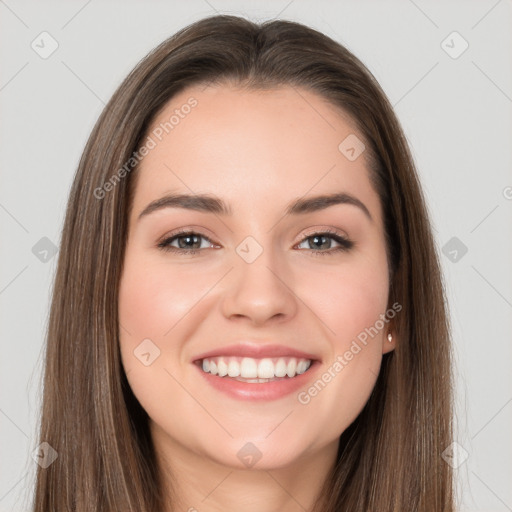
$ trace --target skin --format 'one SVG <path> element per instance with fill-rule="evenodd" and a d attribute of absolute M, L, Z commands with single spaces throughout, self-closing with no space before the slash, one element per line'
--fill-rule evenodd
<path fill-rule="evenodd" d="M 221 85 L 189 88 L 174 97 L 154 121 L 150 131 L 168 118 L 192 96 L 199 102 L 142 160 L 130 216 L 128 239 L 119 294 L 120 342 L 122 361 L 132 390 L 150 418 L 150 427 L 161 467 L 175 487 L 174 510 L 309 511 L 335 459 L 339 436 L 361 412 L 375 384 L 383 353 L 394 349 L 396 341 L 388 342 L 389 323 L 307 404 L 299 403 L 296 392 L 273 401 L 245 401 L 230 397 L 208 385 L 191 361 L 201 353 L 249 338 L 260 342 L 281 344 L 316 355 L 321 362 L 310 385 L 326 371 L 362 331 L 373 325 L 388 308 L 388 272 L 381 204 L 370 183 L 365 154 L 350 162 L 337 147 L 350 134 L 358 134 L 349 118 L 314 93 L 290 87 L 264 91 L 249 91 Z M 206 193 L 224 200 L 234 211 L 233 217 L 176 208 L 164 208 L 137 219 L 146 205 L 168 193 Z M 294 199 L 336 191 L 350 193 L 364 203 L 372 216 L 371 221 L 360 208 L 349 204 L 335 205 L 321 211 L 292 216 L 283 212 Z M 163 251 L 157 243 L 181 227 L 203 235 L 200 251 L 194 256 Z M 350 250 L 321 255 L 339 245 L 328 237 L 324 246 L 310 245 L 307 237 L 331 229 L 355 242 Z M 235 250 L 247 236 L 253 237 L 264 250 L 254 262 L 248 264 Z M 133 353 L 142 340 L 149 338 L 161 354 L 147 367 Z M 261 459 L 250 469 L 236 455 L 250 441 L 261 452 Z"/>

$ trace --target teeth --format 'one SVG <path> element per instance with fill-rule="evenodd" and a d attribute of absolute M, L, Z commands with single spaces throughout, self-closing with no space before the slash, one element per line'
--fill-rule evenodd
<path fill-rule="evenodd" d="M 275 376 L 278 377 L 284 377 L 287 373 L 287 365 L 284 359 L 280 358 L 277 362 L 275 366 Z"/>
<path fill-rule="evenodd" d="M 262 378 L 249 379 L 245 379 L 241 377 L 238 377 L 234 379 L 237 380 L 241 382 L 250 383 L 267 383 L 273 381 L 278 380 L 280 379 L 274 378 L 270 379 Z"/>
<path fill-rule="evenodd" d="M 301 374 L 305 372 L 306 371 L 308 367 L 306 361 L 301 360 L 297 365 L 297 369 L 296 370 L 297 374 Z"/>
<path fill-rule="evenodd" d="M 274 365 L 271 359 L 266 358 L 261 360 L 260 361 L 258 365 L 258 378 L 271 378 L 275 376 L 274 369 Z"/>
<path fill-rule="evenodd" d="M 222 358 L 218 360 L 217 367 L 218 375 L 221 377 L 223 377 L 227 375 L 228 371 L 228 367 L 225 361 Z"/>
<path fill-rule="evenodd" d="M 277 378 L 282 378 L 286 377 L 291 378 L 304 373 L 311 365 L 311 360 L 289 357 L 255 359 L 246 357 L 242 358 L 238 357 L 215 357 L 202 360 L 202 368 L 204 372 L 223 377 L 228 376 L 237 380 L 257 383 L 268 382 Z"/>
<path fill-rule="evenodd" d="M 237 361 L 233 360 L 230 360 L 228 364 L 228 376 L 231 377 L 236 377 L 240 376 L 240 365 Z"/>
<path fill-rule="evenodd" d="M 240 375 L 246 378 L 258 378 L 258 365 L 256 360 L 251 358 L 243 358 L 241 362 L 240 371 Z"/>
<path fill-rule="evenodd" d="M 295 376 L 296 373 L 297 363 L 296 359 L 293 359 L 293 358 L 289 360 L 287 367 L 287 373 L 288 377 L 292 377 Z"/>

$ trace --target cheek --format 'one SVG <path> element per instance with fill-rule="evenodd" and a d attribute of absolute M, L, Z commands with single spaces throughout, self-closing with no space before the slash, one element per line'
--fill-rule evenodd
<path fill-rule="evenodd" d="M 189 398 L 180 391 L 180 387 L 173 378 L 174 374 L 179 377 L 179 369 L 183 340 L 187 340 L 188 315 L 208 289 L 204 279 L 186 269 L 163 267 L 161 263 L 132 248 L 127 249 L 119 291 L 120 348 L 122 363 L 132 391 L 150 417 L 165 422 L 168 409 L 162 405 L 166 403 L 171 407 L 183 411 L 190 407 Z"/>
<path fill-rule="evenodd" d="M 149 256 L 136 248 L 127 249 L 119 291 L 120 350 L 123 366 L 133 392 L 146 409 L 152 409 L 154 401 L 159 394 L 173 389 L 179 393 L 179 387 L 169 374 L 178 375 L 189 363 L 184 347 L 206 315 L 205 306 L 208 302 L 208 293 L 223 274 L 211 269 L 206 273 L 197 271 L 197 266 L 185 264 L 171 267 L 159 258 Z"/>
<path fill-rule="evenodd" d="M 304 274 L 315 277 L 304 281 L 302 288 L 298 293 L 298 297 L 307 297 L 307 304 L 314 310 L 325 329 L 325 333 L 332 341 L 332 345 L 337 351 L 346 349 L 346 344 L 373 325 L 379 319 L 379 315 L 385 313 L 388 299 L 388 290 L 387 267 L 385 261 L 374 261 L 374 265 L 369 265 L 365 262 L 320 272 L 312 270 Z"/>
<path fill-rule="evenodd" d="M 185 267 L 170 269 L 157 262 L 133 255 L 126 258 L 119 294 L 119 316 L 122 324 L 136 338 L 153 337 L 161 340 L 191 311 L 208 289 L 208 283 L 197 273 Z"/>
<path fill-rule="evenodd" d="M 360 265 L 352 265 L 346 268 L 324 273 L 318 273 L 298 295 L 307 298 L 307 303 L 313 305 L 314 312 L 321 321 L 324 331 L 321 335 L 330 341 L 330 349 L 328 359 L 323 361 L 323 368 L 317 380 L 307 389 L 302 390 L 299 400 L 313 416 L 327 418 L 331 426 L 329 434 L 334 437 L 344 430 L 358 415 L 366 403 L 374 387 L 379 371 L 382 358 L 382 340 L 386 333 L 386 328 L 381 319 L 386 311 L 388 296 L 387 266 L 384 259 L 369 265 L 364 262 Z"/>

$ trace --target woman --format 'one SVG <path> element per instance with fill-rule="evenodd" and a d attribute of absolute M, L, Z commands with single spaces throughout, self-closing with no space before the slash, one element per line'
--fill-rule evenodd
<path fill-rule="evenodd" d="M 52 464 L 38 472 L 34 511 L 312 510 L 453 512 L 452 473 L 440 454 L 451 444 L 451 386 L 449 331 L 439 264 L 420 184 L 402 130 L 382 90 L 365 66 L 344 47 L 306 26 L 282 20 L 257 24 L 232 16 L 214 16 L 190 25 L 157 47 L 127 77 L 104 110 L 86 146 L 72 187 L 64 226 L 48 332 L 41 436 L 59 455 Z"/>

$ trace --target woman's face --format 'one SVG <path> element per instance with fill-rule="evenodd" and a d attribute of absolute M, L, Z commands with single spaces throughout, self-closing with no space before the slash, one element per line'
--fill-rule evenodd
<path fill-rule="evenodd" d="M 132 390 L 150 418 L 153 437 L 161 449 L 193 454 L 233 467 L 278 468 L 327 450 L 333 454 L 339 437 L 361 411 L 374 387 L 383 353 L 395 347 L 388 339 L 388 271 L 382 214 L 378 196 L 370 184 L 364 149 L 352 124 L 321 97 L 305 90 L 288 87 L 264 91 L 244 91 L 219 86 L 189 88 L 173 98 L 150 128 L 136 186 L 119 296 L 121 358 Z"/>

